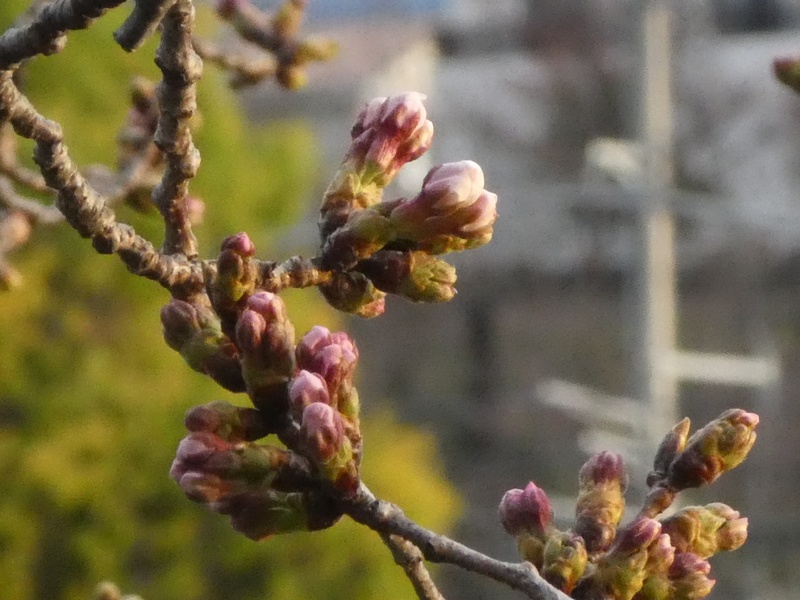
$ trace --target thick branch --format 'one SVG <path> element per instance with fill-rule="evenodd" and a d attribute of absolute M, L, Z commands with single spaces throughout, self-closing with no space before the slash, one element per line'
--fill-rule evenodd
<path fill-rule="evenodd" d="M 202 75 L 202 62 L 192 48 L 191 36 L 194 17 L 194 8 L 191 0 L 178 0 L 172 7 L 164 20 L 162 39 L 156 54 L 156 62 L 163 74 L 163 79 L 158 88 L 160 116 L 154 139 L 155 144 L 165 155 L 166 165 L 162 181 L 153 191 L 153 199 L 165 221 L 165 238 L 162 250 L 167 254 L 181 253 L 191 259 L 197 256 L 197 242 L 192 232 L 185 201 L 188 190 L 189 181 L 197 172 L 200 162 L 200 155 L 193 143 L 190 127 L 190 121 L 196 109 L 196 82 Z"/>
<path fill-rule="evenodd" d="M 569 600 L 569 597 L 546 582 L 530 563 L 507 563 L 491 558 L 446 537 L 437 534 L 420 526 L 406 517 L 398 506 L 378 499 L 363 485 L 353 497 L 342 501 L 342 508 L 351 518 L 381 534 L 393 534 L 407 540 L 419 548 L 426 559 L 432 562 L 449 563 L 496 580 L 524 593 L 533 600 Z"/>
<path fill-rule="evenodd" d="M 382 541 L 391 551 L 396 564 L 402 568 L 414 588 L 419 600 L 444 600 L 424 564 L 424 558 L 420 550 L 410 542 L 396 535 L 381 534 Z"/>
<path fill-rule="evenodd" d="M 122 4 L 125 0 L 59 0 L 44 7 L 32 22 L 26 26 L 7 30 L 0 38 L 0 70 L 6 70 L 21 62 L 38 54 L 50 55 L 58 52 L 66 45 L 66 31 L 86 28 L 95 19 L 101 16 L 110 9 Z"/>

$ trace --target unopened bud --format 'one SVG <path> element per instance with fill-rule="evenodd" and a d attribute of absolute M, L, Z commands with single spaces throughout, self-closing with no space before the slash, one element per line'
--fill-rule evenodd
<path fill-rule="evenodd" d="M 326 404 L 315 403 L 306 407 L 304 411 L 300 433 L 307 454 L 316 464 L 322 474 L 335 485 L 344 491 L 352 491 L 358 484 L 358 472 L 352 444 L 346 433 L 345 423 L 341 415 L 332 407 Z"/>
<path fill-rule="evenodd" d="M 397 237 L 416 242 L 419 248 L 432 254 L 438 254 L 475 248 L 490 241 L 493 233 L 493 225 L 497 216 L 496 206 L 497 196 L 483 189 L 484 179 L 482 169 L 471 160 L 442 165 L 431 170 L 423 182 L 422 191 L 416 197 L 401 203 L 391 211 L 390 219 L 397 228 Z"/>
<path fill-rule="evenodd" d="M 371 209 L 353 211 L 344 225 L 332 233 L 326 241 L 322 251 L 323 266 L 327 269 L 348 269 L 356 265 L 360 260 L 370 257 L 394 239 L 395 230 L 389 219 L 376 210 Z"/>
<path fill-rule="evenodd" d="M 647 574 L 642 587 L 636 595 L 637 600 L 668 600 L 672 593 L 672 586 L 669 580 L 668 574 L 675 557 L 675 549 L 671 544 L 669 535 L 662 533 L 649 547 L 645 569 Z"/>
<path fill-rule="evenodd" d="M 179 352 L 189 366 L 193 369 L 209 376 L 226 389 L 236 392 L 244 391 L 245 387 L 237 350 L 233 343 L 221 330 L 221 322 L 209 307 L 191 304 L 181 300 L 174 299 L 161 310 L 161 317 L 164 339 L 171 348 Z"/>
<path fill-rule="evenodd" d="M 359 265 L 359 270 L 369 278 L 377 288 L 385 292 L 402 296 L 414 302 L 443 302 L 451 300 L 455 295 L 456 270 L 452 265 L 425 252 L 404 252 L 383 250 L 371 258 L 364 261 Z"/>
<path fill-rule="evenodd" d="M 368 278 L 361 273 L 353 271 L 344 272 L 335 271 L 330 282 L 319 286 L 320 291 L 331 306 L 340 311 L 360 316 L 364 318 L 373 318 L 381 315 L 385 310 L 385 293 L 377 289 Z"/>
<path fill-rule="evenodd" d="M 294 369 L 294 328 L 287 316 L 285 306 L 278 295 L 267 292 L 258 292 L 248 298 L 247 307 L 240 316 L 236 326 L 236 340 L 241 352 L 244 378 L 247 384 L 247 390 L 257 407 L 268 411 L 283 410 L 275 404 L 276 398 L 283 398 L 286 385 Z"/>
<path fill-rule="evenodd" d="M 739 465 L 746 457 L 755 442 L 756 436 L 755 430 L 759 421 L 758 415 L 739 409 L 732 408 L 691 436 L 686 445 L 685 449 L 671 464 L 668 473 L 669 485 L 678 490 L 696 487 L 713 482 L 723 473 Z"/>
<path fill-rule="evenodd" d="M 239 407 L 223 401 L 216 401 L 189 409 L 184 419 L 184 425 L 188 431 L 198 433 L 202 432 L 209 433 L 229 442 L 250 441 L 260 439 L 273 432 L 257 409 Z"/>
<path fill-rule="evenodd" d="M 670 466 L 677 456 L 682 453 L 686 445 L 690 428 L 690 420 L 685 418 L 674 426 L 670 432 L 666 435 L 660 444 L 655 457 L 653 470 L 648 474 L 647 481 L 647 485 L 651 487 L 665 478 Z"/>
<path fill-rule="evenodd" d="M 581 537 L 570 533 L 556 533 L 549 538 L 545 546 L 541 571 L 542 576 L 552 585 L 569 595 L 585 571 L 588 559 L 586 548 Z"/>
<path fill-rule="evenodd" d="M 613 598 L 617 600 L 631 600 L 642 588 L 648 573 L 646 568 L 650 544 L 657 543 L 660 533 L 660 524 L 653 519 L 639 518 L 620 530 L 614 543 L 606 554 L 599 558 L 592 576 L 578 586 L 588 588 L 581 591 L 580 598 L 591 590 L 592 597 Z"/>
<path fill-rule="evenodd" d="M 583 466 L 579 474 L 579 492 L 576 507 L 576 523 L 574 531 L 584 539 L 588 551 L 592 552 L 607 549 L 613 541 L 625 506 L 624 492 L 627 487 L 628 479 L 621 455 L 608 452 L 601 452 L 591 457 Z"/>
<path fill-rule="evenodd" d="M 669 535 L 673 546 L 680 552 L 690 552 L 702 558 L 707 558 L 721 551 L 734 550 L 742 546 L 747 537 L 747 519 L 740 517 L 740 513 L 721 503 L 713 503 L 705 506 L 687 507 L 666 518 L 662 522 L 663 531 Z"/>
<path fill-rule="evenodd" d="M 306 407 L 314 403 L 330 404 L 330 399 L 327 386 L 322 376 L 303 369 L 298 372 L 291 381 L 289 385 L 289 397 L 290 409 L 296 420 L 300 423 L 304 411 Z"/>
<path fill-rule="evenodd" d="M 707 561 L 692 553 L 682 552 L 675 555 L 674 561 L 669 571 L 669 576 L 673 592 L 672 597 L 676 600 L 697 600 L 706 596 L 710 593 L 716 581 L 709 579 L 710 565 Z"/>
<path fill-rule="evenodd" d="M 515 536 L 525 533 L 535 534 L 542 537 L 547 536 L 550 530 L 553 513 L 549 499 L 544 491 L 531 481 L 524 489 L 513 489 L 506 492 L 501 500 L 498 510 L 499 517 L 502 525 L 509 534 Z"/>

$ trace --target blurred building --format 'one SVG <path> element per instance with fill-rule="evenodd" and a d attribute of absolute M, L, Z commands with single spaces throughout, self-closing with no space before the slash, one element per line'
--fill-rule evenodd
<path fill-rule="evenodd" d="M 319 136 L 326 174 L 331 174 L 347 146 L 352 118 L 367 98 L 412 89 L 426 93 L 437 134 L 427 159 L 408 169 L 396 193 L 412 193 L 431 164 L 470 158 L 483 166 L 489 188 L 501 197 L 495 238 L 489 246 L 452 259 L 459 269 L 459 297 L 445 306 L 413 306 L 394 299 L 381 319 L 350 322 L 362 352 L 361 387 L 365 399 L 391 398 L 404 418 L 434 430 L 470 506 L 459 538 L 497 557 L 514 559 L 514 546 L 495 521 L 495 508 L 504 490 L 534 480 L 566 498 L 575 492 L 577 472 L 590 447 L 615 443 L 633 465 L 646 466 L 639 445 L 626 443 L 631 431 L 592 428 L 580 415 L 544 402 L 548 390 L 573 390 L 601 408 L 618 400 L 641 400 L 641 307 L 642 219 L 648 207 L 643 190 L 636 186 L 637 146 L 619 146 L 626 171 L 621 176 L 584 160 L 597 138 L 632 139 L 637 135 L 641 96 L 639 31 L 633 1 L 530 0 L 497 2 L 432 0 L 356 10 L 356 2 L 339 3 L 343 12 L 319 12 L 311 21 L 342 44 L 342 58 L 312 71 L 309 89 L 290 95 L 266 87 L 248 92 L 243 99 L 256 120 L 289 115 L 311 119 Z M 800 558 L 800 459 L 794 432 L 800 424 L 800 406 L 790 401 L 800 390 L 796 366 L 800 359 L 800 170 L 800 99 L 774 82 L 769 67 L 774 56 L 797 51 L 798 4 L 790 0 L 720 0 L 711 3 L 675 2 L 678 18 L 674 49 L 675 185 L 666 202 L 676 219 L 680 346 L 690 349 L 747 355 L 767 350 L 780 353 L 782 379 L 775 390 L 689 383 L 680 387 L 680 410 L 699 425 L 735 405 L 763 415 L 759 444 L 747 464 L 692 501 L 724 500 L 751 517 L 751 542 L 741 551 L 714 561 L 719 585 L 712 598 L 777 600 L 790 597 L 800 585 L 794 565 Z M 493 585 L 456 572 L 448 584 L 463 598 L 514 597 Z M 286 252 L 314 253 L 314 207 L 309 221 L 281 242 Z"/>

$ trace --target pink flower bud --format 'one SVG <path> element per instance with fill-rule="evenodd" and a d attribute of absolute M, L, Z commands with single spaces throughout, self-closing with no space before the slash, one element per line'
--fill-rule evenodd
<path fill-rule="evenodd" d="M 338 412 L 328 404 L 314 403 L 304 409 L 300 434 L 311 457 L 318 463 L 324 464 L 333 460 L 342 449 L 346 440 L 343 420 Z"/>
<path fill-rule="evenodd" d="M 400 168 L 409 161 L 417 158 L 427 150 L 431 142 L 433 127 L 427 119 L 427 114 L 423 103 L 425 96 L 415 92 L 409 92 L 386 98 L 377 98 L 369 102 L 358 116 L 351 132 L 353 141 L 347 159 L 352 162 L 361 173 L 362 184 L 366 185 L 373 182 L 382 187 L 388 184 Z"/>
<path fill-rule="evenodd" d="M 626 526 L 620 530 L 610 552 L 620 556 L 627 556 L 647 549 L 650 544 L 656 540 L 661 533 L 661 524 L 656 520 L 648 518 L 639 518 Z"/>
<path fill-rule="evenodd" d="M 524 490 L 514 489 L 507 491 L 502 499 L 498 510 L 501 523 L 508 533 L 515 536 L 525 533 L 531 533 L 537 535 L 544 536 L 550 528 L 552 517 L 552 510 L 549 499 L 544 491 L 531 481 Z"/>
<path fill-rule="evenodd" d="M 321 349 L 333 343 L 331 333 L 327 328 L 317 325 L 306 333 L 297 345 L 296 350 L 296 356 L 298 368 L 302 369 L 313 370 L 315 363 L 315 356 Z"/>
<path fill-rule="evenodd" d="M 239 233 L 224 239 L 221 245 L 221 251 L 230 250 L 243 257 L 252 257 L 255 253 L 255 247 L 253 243 L 246 232 L 241 232 Z"/>
<path fill-rule="evenodd" d="M 740 517 L 740 513 L 721 503 L 713 503 L 706 506 L 687 507 L 662 520 L 663 532 L 669 534 L 673 546 L 680 552 L 689 552 L 703 558 L 708 558 L 721 551 L 738 549 L 747 539 L 747 519 Z"/>
<path fill-rule="evenodd" d="M 289 385 L 289 396 L 290 408 L 296 419 L 300 422 L 305 408 L 314 403 L 330 404 L 330 400 L 327 385 L 321 375 L 303 369 L 298 372 L 291 381 Z"/>
<path fill-rule="evenodd" d="M 484 181 L 483 172 L 477 164 L 470 160 L 442 165 L 431 170 L 424 180 L 422 191 L 414 198 L 402 202 L 390 212 L 390 220 L 397 230 L 395 235 L 400 239 L 408 239 L 417 243 L 420 249 L 435 254 L 472 248 L 490 241 L 497 214 L 496 208 L 497 196 L 483 189 Z"/>

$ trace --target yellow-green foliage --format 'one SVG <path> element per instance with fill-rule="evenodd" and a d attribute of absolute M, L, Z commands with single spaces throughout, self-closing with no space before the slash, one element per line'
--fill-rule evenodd
<path fill-rule="evenodd" d="M 154 283 L 130 276 L 117 258 L 93 254 L 89 244 L 66 227 L 37 231 L 31 245 L 13 258 L 25 278 L 24 288 L 0 297 L 0 597 L 18 600 L 84 600 L 98 581 L 109 578 L 151 600 L 213 600 L 408 597 L 408 584 L 376 536 L 347 521 L 326 532 L 276 538 L 256 544 L 232 532 L 225 519 L 189 502 L 166 475 L 178 440 L 183 436 L 182 416 L 189 407 L 219 398 L 236 399 L 189 369 L 160 339 L 159 307 L 167 301 L 167 293 Z M 303 123 L 282 123 L 263 130 L 244 122 L 218 74 L 209 66 L 199 92 L 203 124 L 196 137 L 204 164 L 191 189 L 207 202 L 206 222 L 198 231 L 207 255 L 225 235 L 247 229 L 263 253 L 275 228 L 303 211 L 313 183 L 313 138 Z M 127 85 L 132 72 L 158 76 L 152 61 L 153 43 L 129 56 L 113 45 L 110 33 L 125 14 L 119 10 L 87 32 L 72 34 L 65 54 L 31 63 L 25 90 L 44 114 L 62 122 L 71 151 L 81 164 L 115 161 L 114 135 L 127 109 Z M 401 503 L 413 518 L 440 531 L 451 526 L 458 507 L 453 491 L 442 479 L 432 439 L 381 414 L 365 420 L 365 477 L 378 494 Z M 310 290 L 299 299 L 294 294 L 289 309 L 301 333 L 316 320 L 335 328 L 335 319 Z M 158 244 L 161 233 L 157 217 L 121 213 Z M 0 29 L 4 29 L 25 3 L 20 0 L 0 2 Z"/>

